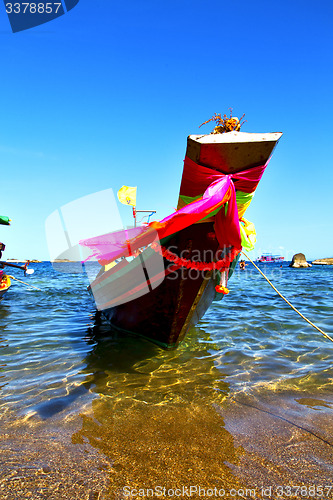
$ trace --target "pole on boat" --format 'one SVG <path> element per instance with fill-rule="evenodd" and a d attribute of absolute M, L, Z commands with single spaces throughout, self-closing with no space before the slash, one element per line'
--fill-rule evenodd
<path fill-rule="evenodd" d="M 132 211 L 134 222 L 134 227 L 138 226 L 137 225 L 137 213 L 148 213 L 150 214 L 148 218 L 156 212 L 155 210 L 137 210 L 136 207 L 136 197 L 137 187 L 125 186 L 124 184 L 119 190 L 117 194 L 119 201 L 123 204 L 127 205 L 132 206 Z"/>
<path fill-rule="evenodd" d="M 156 210 L 137 210 L 135 206 L 133 206 L 132 209 L 133 210 L 134 226 L 135 228 L 137 225 L 137 213 L 147 213 L 149 214 L 148 218 L 148 222 L 150 216 L 156 213 Z"/>
<path fill-rule="evenodd" d="M 148 219 L 148 223 L 149 221 L 150 216 L 154 214 L 155 212 L 156 214 L 156 210 L 135 210 L 136 215 L 138 212 L 143 213 L 149 213 Z M 136 218 L 135 220 L 135 227 L 136 225 Z"/>
<path fill-rule="evenodd" d="M 136 220 L 136 215 L 137 211 L 136 210 L 136 206 L 134 206 L 132 207 L 133 213 L 134 223 L 134 227 L 136 227 L 137 219 Z"/>

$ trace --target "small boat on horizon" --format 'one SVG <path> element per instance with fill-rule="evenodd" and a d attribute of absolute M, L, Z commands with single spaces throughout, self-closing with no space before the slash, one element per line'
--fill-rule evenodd
<path fill-rule="evenodd" d="M 262 254 L 257 260 L 256 258 L 256 262 L 273 263 L 281 263 L 284 261 L 284 257 L 283 256 L 275 255 L 268 253 L 266 254 Z"/>

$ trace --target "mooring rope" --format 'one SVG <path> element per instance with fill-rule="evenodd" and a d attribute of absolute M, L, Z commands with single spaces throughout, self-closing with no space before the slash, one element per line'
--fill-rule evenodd
<path fill-rule="evenodd" d="M 267 277 L 251 259 L 244 251 L 240 252 L 248 259 L 264 278 L 277 293 L 285 302 L 309 324 L 323 335 L 333 343 L 333 339 L 327 334 L 308 319 L 289 302 L 276 288 Z"/>
<path fill-rule="evenodd" d="M 9 275 L 7 275 L 8 277 L 17 281 L 25 285 L 36 289 L 40 291 L 42 291 L 41 289 L 37 287 L 25 282 L 18 279 L 13 276 Z"/>

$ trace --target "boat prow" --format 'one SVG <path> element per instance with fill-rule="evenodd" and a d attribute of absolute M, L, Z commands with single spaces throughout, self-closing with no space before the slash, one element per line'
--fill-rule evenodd
<path fill-rule="evenodd" d="M 187 155 L 195 162 L 208 167 L 229 174 L 235 173 L 250 168 L 265 164 L 271 155 L 277 143 L 282 136 L 282 132 L 264 133 L 229 132 L 222 134 L 196 135 L 189 135 L 187 145 Z"/>
<path fill-rule="evenodd" d="M 192 135 L 188 137 L 177 211 L 154 225 L 160 240 L 158 250 L 149 243 L 135 259 L 139 265 L 124 261 L 116 263 L 111 269 L 102 268 L 96 280 L 91 283 L 90 289 L 102 304 L 100 308 L 115 328 L 147 338 L 166 348 L 174 347 L 184 338 L 189 328 L 197 323 L 205 313 L 214 299 L 220 299 L 228 292 L 227 283 L 237 262 L 242 246 L 250 244 L 251 231 L 245 232 L 243 216 L 252 199 L 255 190 L 263 174 L 272 153 L 282 133 L 255 133 L 230 132 L 222 134 Z M 161 275 L 148 274 L 157 250 L 163 258 L 163 277 L 157 287 L 152 286 Z M 142 282 L 134 281 L 132 268 L 141 266 L 144 270 Z M 126 303 L 120 303 L 119 298 L 126 297 Z M 126 240 L 127 246 L 138 241 Z M 94 243 L 90 241 L 88 245 L 92 249 Z M 133 300 L 128 300 L 132 293 Z"/>

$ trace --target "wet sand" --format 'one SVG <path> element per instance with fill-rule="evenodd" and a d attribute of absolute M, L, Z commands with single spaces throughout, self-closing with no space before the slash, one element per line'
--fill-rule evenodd
<path fill-rule="evenodd" d="M 321 496 L 308 488 L 324 486 L 322 498 L 333 498 L 333 395 L 326 394 L 307 395 L 300 393 L 288 393 L 256 397 L 243 395 L 233 398 L 227 408 L 218 410 L 224 417 L 225 427 L 234 437 L 235 446 L 242 446 L 245 452 L 237 465 L 231 468 L 239 478 L 257 489 L 273 487 L 270 498 L 317 498 Z M 284 488 L 282 496 L 280 487 Z"/>
<path fill-rule="evenodd" d="M 141 489 L 164 487 L 170 491 L 185 487 L 183 498 L 188 497 L 190 486 L 208 490 L 225 491 L 225 498 L 258 498 L 318 498 L 310 493 L 306 496 L 295 487 L 332 486 L 333 469 L 332 426 L 333 397 L 327 394 L 307 395 L 303 393 L 262 395 L 258 398 L 241 394 L 210 405 L 203 399 L 159 405 L 102 396 L 95 399 L 79 413 L 79 407 L 66 416 L 62 412 L 44 420 L 36 414 L 23 418 L 9 412 L 1 417 L 1 465 L 0 498 L 5 500 L 20 499 L 77 499 L 81 500 L 143 498 Z M 280 493 L 279 486 L 292 487 L 284 497 Z M 332 491 L 327 488 L 322 498 L 333 498 Z M 200 494 L 192 489 L 190 498 L 203 498 Z M 167 491 L 156 498 L 171 498 Z"/>

